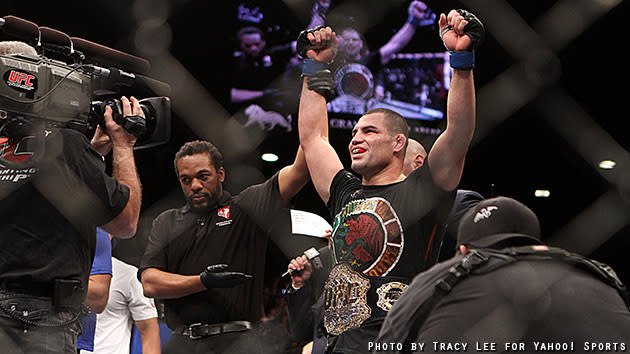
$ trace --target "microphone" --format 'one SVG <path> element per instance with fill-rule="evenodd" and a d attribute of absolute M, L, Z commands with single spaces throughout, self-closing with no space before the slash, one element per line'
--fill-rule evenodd
<path fill-rule="evenodd" d="M 154 92 L 157 96 L 169 96 L 171 92 L 170 85 L 161 81 L 142 75 L 130 73 L 124 71 L 116 68 L 105 68 L 94 65 L 83 65 L 82 67 L 93 74 L 101 77 L 110 81 L 110 82 L 127 86 L 133 86 Z"/>
<path fill-rule="evenodd" d="M 102 78 L 108 79 L 116 83 L 122 84 L 126 86 L 131 86 L 134 82 L 136 78 L 136 75 L 124 71 L 116 68 L 106 68 L 95 65 L 89 64 L 85 64 L 81 66 L 87 71 Z"/>
<path fill-rule="evenodd" d="M 99 44 L 77 37 L 70 37 L 76 50 L 83 52 L 87 56 L 100 59 L 102 63 L 118 67 L 124 68 L 125 70 L 142 74 L 147 74 L 150 70 L 150 63 L 145 59 Z"/>
<path fill-rule="evenodd" d="M 64 46 L 69 46 L 71 55 L 74 51 L 73 44 L 70 36 L 65 33 L 55 29 L 43 26 L 38 28 L 41 35 L 41 41 L 44 42 Z"/>
<path fill-rule="evenodd" d="M 310 248 L 306 250 L 305 250 L 303 254 L 312 264 L 315 269 L 321 269 L 322 267 L 322 263 L 320 259 L 319 258 L 320 253 L 314 248 Z M 290 269 L 283 273 L 281 277 L 284 277 L 290 274 L 292 275 L 300 272 L 302 271 L 298 271 Z"/>
<path fill-rule="evenodd" d="M 34 40 L 38 40 L 40 35 L 38 25 L 32 22 L 12 15 L 7 15 L 9 16 L 4 16 L 0 22 L 0 28 L 5 32 L 9 34 L 23 39 Z"/>

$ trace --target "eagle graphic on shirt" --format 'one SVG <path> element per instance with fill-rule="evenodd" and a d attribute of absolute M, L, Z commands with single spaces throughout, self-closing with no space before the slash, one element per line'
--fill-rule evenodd
<path fill-rule="evenodd" d="M 333 254 L 337 262 L 346 262 L 356 270 L 370 276 L 385 276 L 394 268 L 402 253 L 404 244 L 404 237 L 401 222 L 388 201 L 379 197 L 372 197 L 363 199 L 354 200 L 348 203 L 336 216 L 333 224 L 332 241 Z"/>

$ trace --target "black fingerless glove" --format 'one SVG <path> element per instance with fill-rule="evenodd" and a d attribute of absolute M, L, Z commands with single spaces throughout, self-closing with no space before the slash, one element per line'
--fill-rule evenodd
<path fill-rule="evenodd" d="M 200 273 L 200 277 L 201 281 L 206 288 L 230 288 L 250 280 L 254 277 L 248 274 L 237 272 L 223 272 L 229 266 L 225 264 L 210 265 L 204 271 Z"/>
<path fill-rule="evenodd" d="M 471 39 L 471 43 L 466 51 L 458 52 L 450 52 L 449 60 L 451 68 L 467 70 L 475 67 L 475 50 L 483 41 L 485 37 L 485 29 L 482 23 L 475 15 L 468 11 L 461 9 L 455 10 L 468 22 L 464 28 L 464 33 Z M 440 29 L 440 37 L 443 37 L 444 34 L 452 29 L 450 26 Z"/>
<path fill-rule="evenodd" d="M 471 40 L 471 44 L 468 50 L 472 51 L 478 47 L 483 41 L 485 37 L 485 29 L 483 25 L 479 19 L 475 15 L 468 11 L 461 9 L 455 10 L 468 22 L 464 28 L 464 33 L 469 36 Z"/>
<path fill-rule="evenodd" d="M 296 53 L 302 57 L 302 58 L 306 58 L 306 52 L 311 48 L 311 44 L 308 38 L 307 37 L 308 33 L 312 33 L 324 27 L 325 26 L 317 26 L 316 28 L 304 30 L 300 32 L 296 41 Z"/>

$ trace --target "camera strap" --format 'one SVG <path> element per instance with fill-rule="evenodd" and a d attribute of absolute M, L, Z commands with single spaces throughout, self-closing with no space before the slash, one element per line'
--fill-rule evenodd
<path fill-rule="evenodd" d="M 510 247 L 501 250 L 483 249 L 473 249 L 462 258 L 461 262 L 450 268 L 447 274 L 436 282 L 433 294 L 418 307 L 411 319 L 411 324 L 403 345 L 403 353 L 408 353 L 411 348 L 410 344 L 415 340 L 423 324 L 439 301 L 448 294 L 459 282 L 467 277 L 476 269 L 480 273 L 487 273 L 520 260 L 548 261 L 550 260 L 563 262 L 583 268 L 595 274 L 604 282 L 617 290 L 629 310 L 630 308 L 630 294 L 625 286 L 618 277 L 612 268 L 605 264 L 589 258 L 559 248 L 547 247 L 543 250 L 531 246 Z"/>

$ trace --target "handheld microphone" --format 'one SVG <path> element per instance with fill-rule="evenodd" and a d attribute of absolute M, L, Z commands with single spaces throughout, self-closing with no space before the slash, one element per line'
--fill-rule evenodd
<path fill-rule="evenodd" d="M 305 250 L 303 254 L 311 263 L 315 269 L 320 269 L 322 268 L 322 264 L 320 259 L 319 258 L 320 253 L 314 248 L 310 248 L 306 250 Z M 291 269 L 290 269 L 283 273 L 281 277 L 284 277 L 288 275 L 292 275 L 300 273 L 302 271 L 298 271 Z"/>

